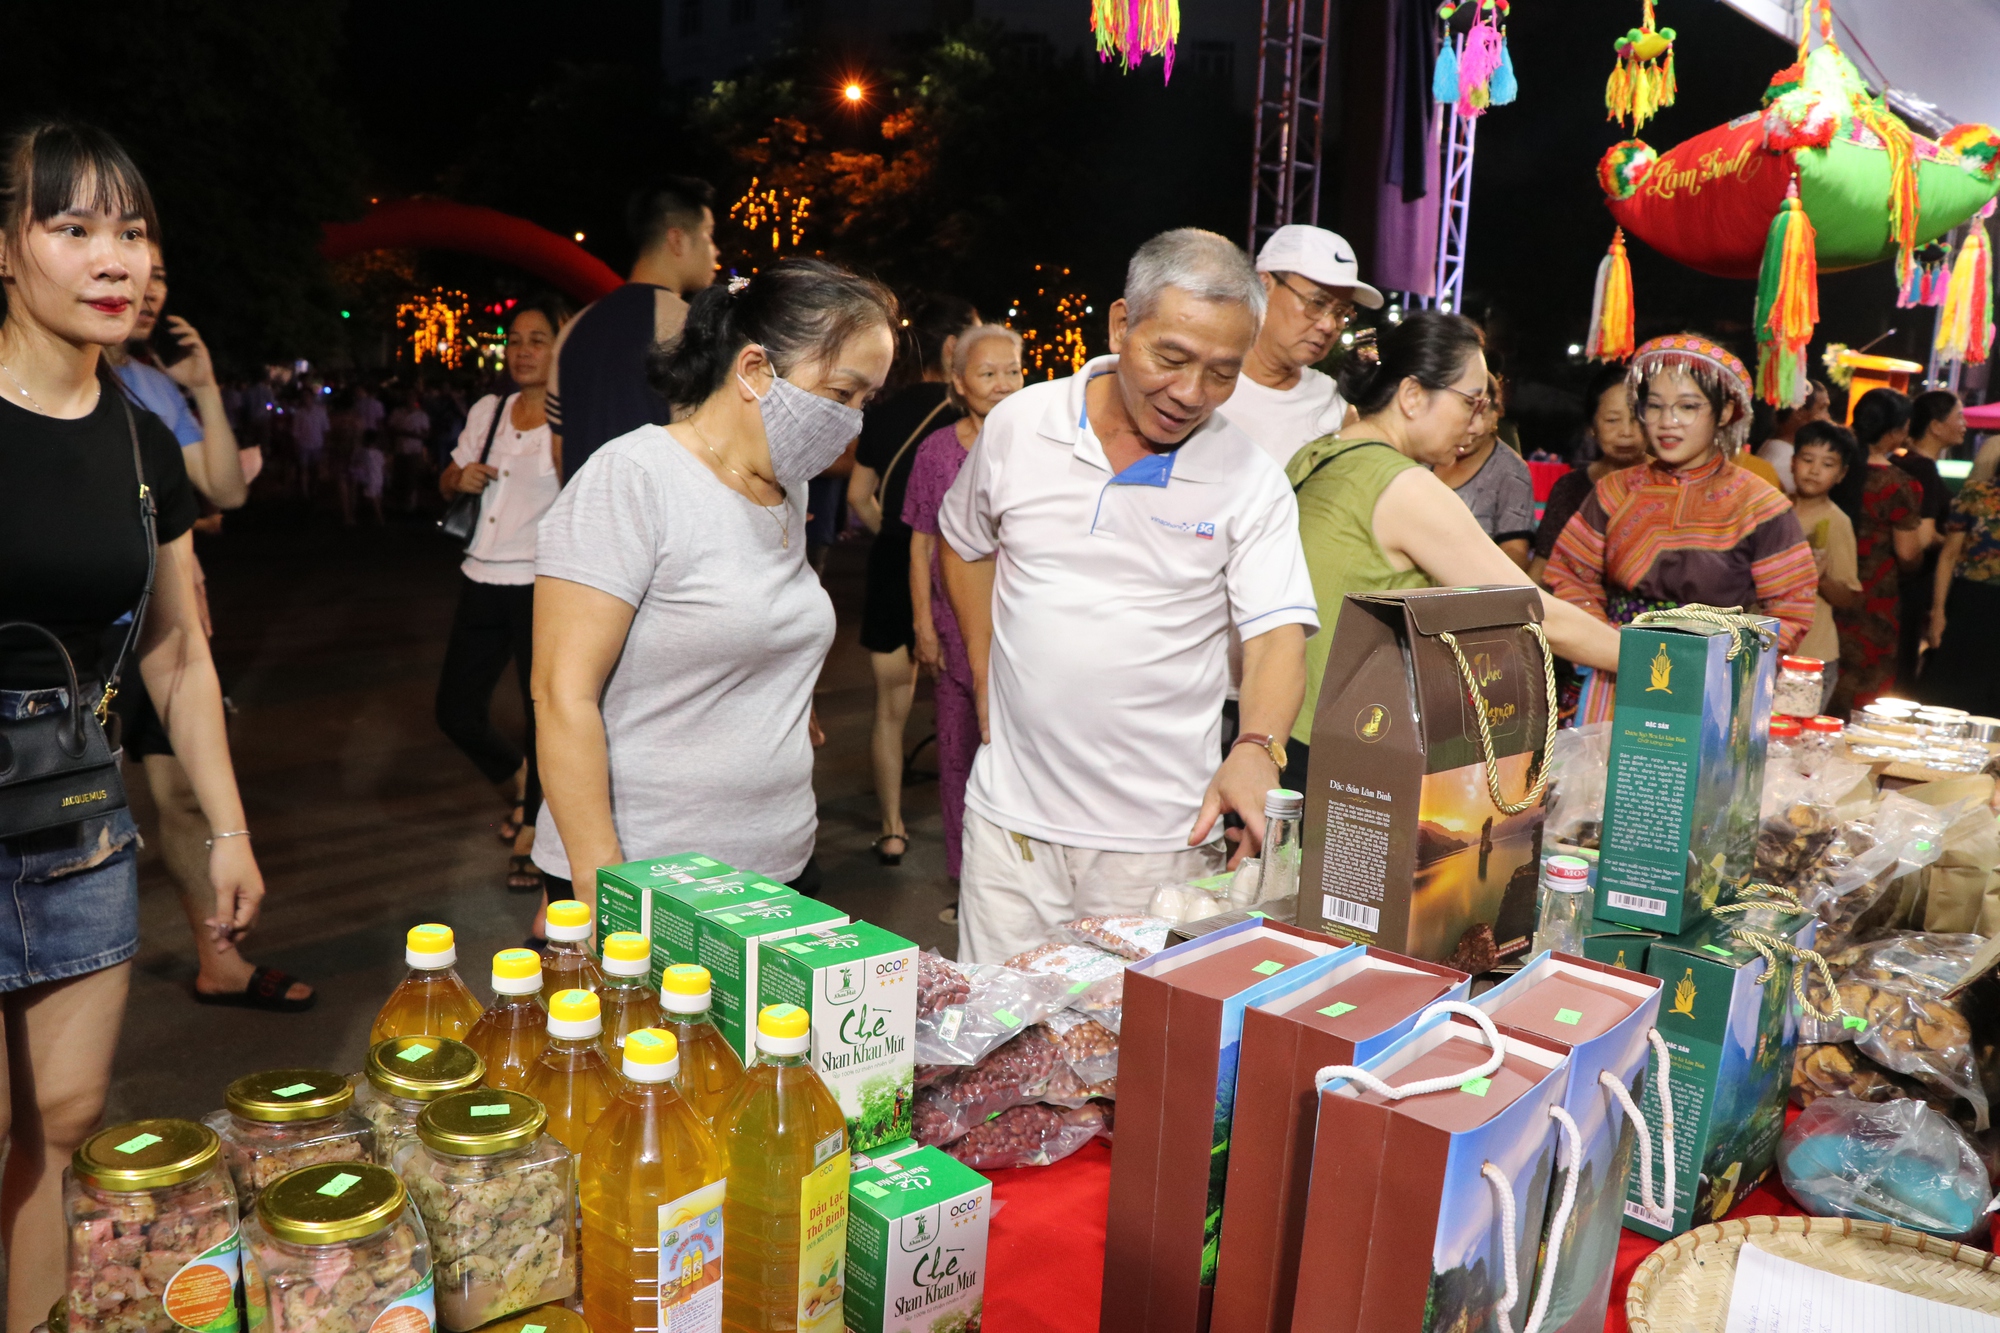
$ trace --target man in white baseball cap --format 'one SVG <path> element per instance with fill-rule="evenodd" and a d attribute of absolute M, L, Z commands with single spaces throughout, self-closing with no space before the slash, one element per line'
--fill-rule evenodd
<path fill-rule="evenodd" d="M 1353 249 L 1344 238 L 1323 228 L 1289 224 L 1274 231 L 1254 263 L 1268 296 L 1267 313 L 1232 395 L 1220 411 L 1283 467 L 1303 445 L 1340 429 L 1349 411 L 1332 378 L 1310 367 L 1326 355 L 1353 317 L 1357 304 L 1378 310 L 1385 303 L 1381 292 L 1360 280 Z"/>

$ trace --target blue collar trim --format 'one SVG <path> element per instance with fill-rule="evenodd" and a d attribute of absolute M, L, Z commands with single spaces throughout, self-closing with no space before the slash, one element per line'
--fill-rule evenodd
<path fill-rule="evenodd" d="M 1113 477 L 1109 485 L 1138 485 L 1166 488 L 1171 477 L 1177 450 L 1161 453 L 1152 453 L 1141 458 Z"/>

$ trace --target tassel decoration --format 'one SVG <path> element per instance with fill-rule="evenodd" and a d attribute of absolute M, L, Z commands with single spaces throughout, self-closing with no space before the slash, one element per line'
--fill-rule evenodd
<path fill-rule="evenodd" d="M 1934 241 L 1917 249 L 1909 277 L 1901 286 L 1897 306 L 1904 308 L 1941 305 L 1944 300 L 1949 276 L 1951 255 L 1949 247 L 1939 242 Z"/>
<path fill-rule="evenodd" d="M 1500 64 L 1490 83 L 1490 104 L 1494 106 L 1507 105 L 1515 101 L 1518 95 L 1518 83 L 1511 56 L 1511 50 L 1502 32 L 1501 38 L 1502 43 Z"/>
<path fill-rule="evenodd" d="M 1490 103 L 1489 82 L 1500 66 L 1502 46 L 1499 32 L 1483 17 L 1468 33 L 1459 57 L 1458 79 L 1460 91 L 1457 107 L 1460 116 L 1474 116 L 1484 111 Z"/>
<path fill-rule="evenodd" d="M 1819 316 L 1816 278 L 1815 231 L 1799 199 L 1796 177 L 1788 187 L 1786 199 L 1771 223 L 1760 273 L 1754 323 L 1759 347 L 1756 386 L 1758 394 L 1775 407 L 1794 407 L 1805 401 L 1810 390 L 1805 371 L 1806 352 Z"/>
<path fill-rule="evenodd" d="M 1107 63 L 1118 61 L 1127 73 L 1137 67 L 1147 55 L 1163 56 L 1165 81 L 1171 80 L 1180 23 L 1179 0 L 1093 0 L 1091 23 L 1100 60 Z"/>
<path fill-rule="evenodd" d="M 1619 361 L 1629 358 L 1635 349 L 1635 314 L 1631 272 L 1623 232 L 1619 227 L 1605 257 L 1600 263 L 1593 296 L 1591 323 L 1585 346 L 1586 356 L 1592 360 Z"/>
<path fill-rule="evenodd" d="M 1432 94 L 1434 102 L 1441 106 L 1455 102 L 1459 99 L 1460 87 L 1458 60 L 1454 43 L 1448 33 L 1439 52 L 1434 71 Z"/>
<path fill-rule="evenodd" d="M 1982 214 L 1974 218 L 1953 266 L 1939 315 L 1936 348 L 1939 359 L 1973 365 L 1986 363 L 1994 339 L 1991 243 Z"/>
<path fill-rule="evenodd" d="M 1617 60 L 1606 87 L 1607 119 L 1623 124 L 1629 123 L 1635 132 L 1663 108 L 1674 104 L 1677 94 L 1677 76 L 1673 57 L 1674 29 L 1655 27 L 1653 0 L 1644 0 L 1641 25 L 1631 29 L 1614 44 Z"/>

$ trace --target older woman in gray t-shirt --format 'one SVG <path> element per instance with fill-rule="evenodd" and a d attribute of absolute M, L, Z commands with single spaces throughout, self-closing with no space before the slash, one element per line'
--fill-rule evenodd
<path fill-rule="evenodd" d="M 893 357 L 894 300 L 885 288 L 819 260 L 796 260 L 698 294 L 679 338 L 653 360 L 652 382 L 677 410 L 672 426 L 645 426 L 605 445 L 576 473 L 543 521 L 538 536 L 533 686 L 544 797 L 533 854 L 557 897 L 575 895 L 594 905 L 595 869 L 638 857 L 700 851 L 784 882 L 800 878 L 811 859 L 816 831 L 810 697 L 836 628 L 831 603 L 805 559 L 805 483 L 830 465 L 859 430 L 861 405 L 883 384 Z"/>

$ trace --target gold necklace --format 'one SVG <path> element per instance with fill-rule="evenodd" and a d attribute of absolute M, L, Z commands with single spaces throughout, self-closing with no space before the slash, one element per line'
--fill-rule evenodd
<path fill-rule="evenodd" d="M 780 528 L 781 544 L 784 549 L 789 550 L 789 505 L 767 506 L 758 501 L 749 479 L 725 461 L 701 428 L 690 419 L 684 423 L 697 435 L 718 465 L 741 483 L 746 497 L 756 508 L 767 513 Z M 783 517 L 778 516 L 777 510 L 784 510 Z"/>
<path fill-rule="evenodd" d="M 4 362 L 0 362 L 0 371 L 4 371 L 18 393 L 38 413 L 46 415 L 46 411 L 25 387 L 18 378 Z"/>

